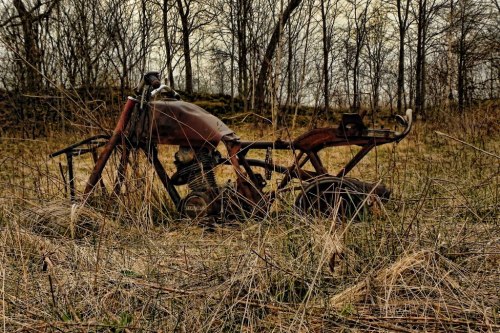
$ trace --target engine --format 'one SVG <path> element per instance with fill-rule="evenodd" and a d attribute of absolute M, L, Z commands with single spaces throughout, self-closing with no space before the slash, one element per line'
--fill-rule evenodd
<path fill-rule="evenodd" d="M 175 156 L 174 164 L 176 165 L 177 171 L 172 177 L 172 181 L 174 185 L 187 185 L 191 192 L 182 200 L 181 207 L 182 214 L 191 218 L 202 218 L 212 215 L 217 214 L 218 209 L 215 200 L 218 190 L 214 172 L 214 168 L 221 162 L 222 156 L 217 150 L 205 148 L 193 149 L 190 147 L 180 147 Z"/>
<path fill-rule="evenodd" d="M 201 148 L 198 150 L 194 150 L 188 147 L 180 147 L 179 151 L 175 155 L 175 164 L 177 168 L 177 172 L 172 177 L 173 185 L 183 185 L 187 184 L 191 191 L 200 192 L 204 192 L 208 190 L 215 190 L 217 186 L 214 173 L 214 167 L 219 163 L 221 156 L 219 152 L 215 150 L 210 150 L 206 148 Z"/>

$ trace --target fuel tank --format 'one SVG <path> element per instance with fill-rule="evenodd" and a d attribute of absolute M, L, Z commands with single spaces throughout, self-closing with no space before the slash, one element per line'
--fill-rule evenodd
<path fill-rule="evenodd" d="M 208 145 L 216 147 L 223 136 L 235 133 L 219 119 L 202 108 L 194 104 L 174 99 L 168 100 L 154 101 L 149 104 L 149 110 L 140 115 L 134 130 L 140 141 L 161 144 L 166 144 L 183 146 L 200 147 Z"/>

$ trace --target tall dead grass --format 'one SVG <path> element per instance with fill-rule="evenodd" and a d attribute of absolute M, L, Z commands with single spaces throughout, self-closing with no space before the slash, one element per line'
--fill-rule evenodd
<path fill-rule="evenodd" d="M 141 161 L 128 186 L 126 195 L 85 205 L 69 203 L 59 180 L 57 161 L 47 161 L 47 153 L 60 147 L 61 138 L 32 142 L 1 139 L 0 199 L 1 313 L 0 328 L 5 332 L 204 332 L 391 331 L 404 332 L 427 331 L 475 331 L 494 332 L 500 329 L 498 314 L 500 301 L 499 161 L 480 150 L 498 154 L 499 150 L 499 131 L 492 119 L 499 116 L 497 108 L 484 115 L 482 110 L 459 121 L 451 117 L 440 124 L 418 123 L 409 138 L 395 148 L 385 147 L 372 154 L 354 171 L 354 175 L 367 180 L 382 180 L 394 189 L 393 200 L 364 222 L 338 224 L 335 219 L 313 219 L 297 216 L 288 200 L 281 201 L 273 212 L 261 220 L 241 221 L 208 229 L 192 221 L 177 220 L 168 210 L 167 199 L 150 168 Z M 436 130 L 470 143 L 473 147 L 437 134 Z M 84 178 L 90 166 L 84 163 L 78 171 Z"/>

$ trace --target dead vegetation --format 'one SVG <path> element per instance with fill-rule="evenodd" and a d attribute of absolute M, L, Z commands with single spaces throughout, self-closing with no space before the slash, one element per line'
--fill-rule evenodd
<path fill-rule="evenodd" d="M 500 302 L 499 161 L 494 155 L 499 155 L 498 107 L 468 115 L 461 121 L 448 119 L 439 125 L 419 122 L 410 137 L 393 149 L 386 147 L 369 156 L 353 173 L 367 180 L 382 180 L 394 189 L 394 199 L 368 220 L 360 223 L 349 221 L 339 226 L 334 220 L 309 220 L 294 214 L 290 203 L 285 199 L 277 209 L 261 221 L 243 221 L 210 229 L 198 225 L 193 221 L 180 221 L 167 211 L 166 198 L 148 168 L 135 172 L 136 179 L 128 196 L 81 205 L 69 203 L 59 179 L 57 162 L 47 160 L 48 153 L 61 146 L 61 138 L 50 138 L 44 141 L 27 141 L 4 137 L 0 139 L 0 189 L 1 323 L 4 332 L 229 332 L 233 331 L 260 332 L 418 331 L 493 332 L 500 330 L 499 316 Z M 436 129 L 470 145 L 436 134 Z"/>

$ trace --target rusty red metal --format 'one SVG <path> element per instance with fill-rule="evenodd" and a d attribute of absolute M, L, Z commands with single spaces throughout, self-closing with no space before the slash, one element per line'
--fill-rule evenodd
<path fill-rule="evenodd" d="M 155 144 L 162 144 L 200 147 L 206 145 L 210 145 L 214 147 L 218 145 L 222 137 L 234 133 L 231 129 L 218 118 L 194 104 L 174 99 L 150 102 L 148 113 L 143 115 L 138 123 L 134 125 L 134 129 L 138 138 L 143 142 L 149 142 Z"/>
<path fill-rule="evenodd" d="M 102 172 L 112 152 L 115 148 L 120 139 L 121 141 L 124 130 L 128 123 L 133 109 L 137 102 L 134 98 L 129 98 L 125 105 L 115 128 L 112 135 L 99 156 L 94 168 L 88 181 L 86 187 L 84 191 L 84 195 L 87 196 L 93 189 L 101 177 Z"/>

